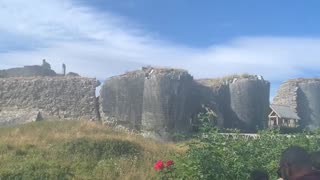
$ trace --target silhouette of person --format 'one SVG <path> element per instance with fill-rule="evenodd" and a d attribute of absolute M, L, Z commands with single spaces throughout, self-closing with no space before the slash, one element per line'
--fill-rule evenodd
<path fill-rule="evenodd" d="M 64 63 L 62 65 L 63 73 L 64 77 L 66 74 L 66 65 Z"/>

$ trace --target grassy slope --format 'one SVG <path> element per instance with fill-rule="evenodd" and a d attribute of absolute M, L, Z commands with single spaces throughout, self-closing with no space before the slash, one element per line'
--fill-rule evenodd
<path fill-rule="evenodd" d="M 159 159 L 170 159 L 171 154 L 183 151 L 175 144 L 161 143 L 143 138 L 137 135 L 118 132 L 94 122 L 64 121 L 66 122 L 39 122 L 11 127 L 6 127 L 0 128 L 0 179 L 63 179 L 68 176 L 72 179 L 119 179 L 123 180 L 130 179 L 153 179 L 155 175 L 153 168 L 153 163 Z"/>

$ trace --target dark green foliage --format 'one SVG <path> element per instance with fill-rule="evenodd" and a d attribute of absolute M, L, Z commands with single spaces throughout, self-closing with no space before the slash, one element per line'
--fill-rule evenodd
<path fill-rule="evenodd" d="M 305 148 L 309 151 L 320 150 L 319 137 L 320 134 L 315 133 L 311 136 L 307 133 L 301 133 L 288 136 L 279 134 L 279 131 L 267 130 L 259 132 L 259 137 L 255 138 L 242 136 L 238 133 L 235 133 L 234 136 L 227 136 L 219 133 L 218 129 L 213 127 L 205 126 L 201 128 L 201 132 L 192 142 L 188 144 L 188 151 L 183 155 L 176 156 L 176 170 L 175 174 L 177 179 L 208 179 L 212 180 L 229 179 L 237 180 L 248 179 L 251 171 L 255 169 L 263 169 L 269 172 L 271 179 L 276 179 L 276 172 L 281 152 L 288 147 L 292 145 L 298 145 Z"/>
<path fill-rule="evenodd" d="M 193 128 L 194 132 L 197 132 L 201 130 L 201 128 L 215 126 L 217 125 L 217 114 L 211 109 L 207 107 L 203 106 L 203 112 L 200 112 L 197 116 L 195 120 L 194 119 Z"/>

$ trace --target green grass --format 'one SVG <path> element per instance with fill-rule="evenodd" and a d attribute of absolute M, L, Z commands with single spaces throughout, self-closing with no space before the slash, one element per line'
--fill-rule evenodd
<path fill-rule="evenodd" d="M 175 153 L 184 151 L 174 144 L 166 143 L 166 144 L 146 139 L 138 135 L 119 132 L 95 122 L 74 121 L 56 122 L 43 122 L 45 121 L 10 127 L 4 127 L 0 128 L 0 179 L 60 179 L 119 179 L 123 180 L 130 179 L 154 179 L 156 174 L 153 169 L 153 163 L 159 159 L 168 159 Z"/>
<path fill-rule="evenodd" d="M 305 148 L 310 152 L 320 150 L 318 131 L 311 136 L 308 132 L 298 133 L 291 137 L 281 136 L 278 131 L 267 130 L 260 132 L 260 138 L 246 138 L 242 136 L 235 138 L 229 138 L 224 136 L 215 128 L 204 127 L 198 137 L 179 144 L 169 143 L 162 143 L 133 134 L 116 131 L 109 127 L 102 125 L 97 122 L 79 121 L 49 122 L 41 121 L 17 126 L 0 128 L 0 180 L 5 179 L 13 180 L 36 179 L 54 179 L 61 180 L 66 179 L 87 180 L 91 179 L 96 180 L 104 179 L 117 180 L 147 180 L 159 178 L 152 165 L 158 160 L 175 160 L 173 176 L 178 179 L 247 179 L 251 170 L 258 168 L 266 169 L 272 178 L 275 178 L 281 152 L 286 148 L 292 145 L 298 145 Z"/>

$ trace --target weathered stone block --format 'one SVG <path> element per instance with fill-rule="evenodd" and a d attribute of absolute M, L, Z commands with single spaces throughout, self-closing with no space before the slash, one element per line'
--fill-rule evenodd
<path fill-rule="evenodd" d="M 59 120 L 64 119 L 98 119 L 98 112 L 95 94 L 96 81 L 95 79 L 76 77 L 32 77 L 26 78 L 0 78 L 0 109 L 11 108 L 15 109 L 18 114 L 28 110 L 38 112 L 40 111 L 47 119 L 55 119 Z"/>
<path fill-rule="evenodd" d="M 137 130 L 148 136 L 156 137 L 162 139 L 169 139 L 173 132 L 190 130 L 190 120 L 189 122 L 190 113 L 187 101 L 189 97 L 193 79 L 186 71 L 167 68 L 154 68 L 148 67 L 141 70 L 128 73 L 123 75 L 110 78 L 104 84 L 100 92 L 100 107 L 101 117 L 105 122 L 124 126 L 130 129 Z"/>
<path fill-rule="evenodd" d="M 234 75 L 225 77 L 213 79 L 208 79 L 198 80 L 199 83 L 211 90 L 212 103 L 215 103 L 214 107 L 216 107 L 216 113 L 221 116 L 218 121 L 219 127 L 230 128 L 237 128 L 247 132 L 254 132 L 257 128 L 261 128 L 266 127 L 269 104 L 269 99 L 270 83 L 264 80 L 261 76 L 247 75 Z"/>
<path fill-rule="evenodd" d="M 145 74 L 143 71 L 136 71 L 120 76 L 116 76 L 109 79 L 104 83 L 100 91 L 100 112 L 102 121 L 109 123 L 120 125 L 130 129 L 140 130 L 141 128 L 142 111 L 143 101 Z"/>
<path fill-rule="evenodd" d="M 285 105 L 289 106 L 294 108 L 300 118 L 300 124 L 302 128 L 306 127 L 313 128 L 319 128 L 320 126 L 320 79 L 317 78 L 313 79 L 307 79 L 302 78 L 298 79 L 292 79 L 285 82 L 281 85 L 273 101 L 274 104 Z"/>

